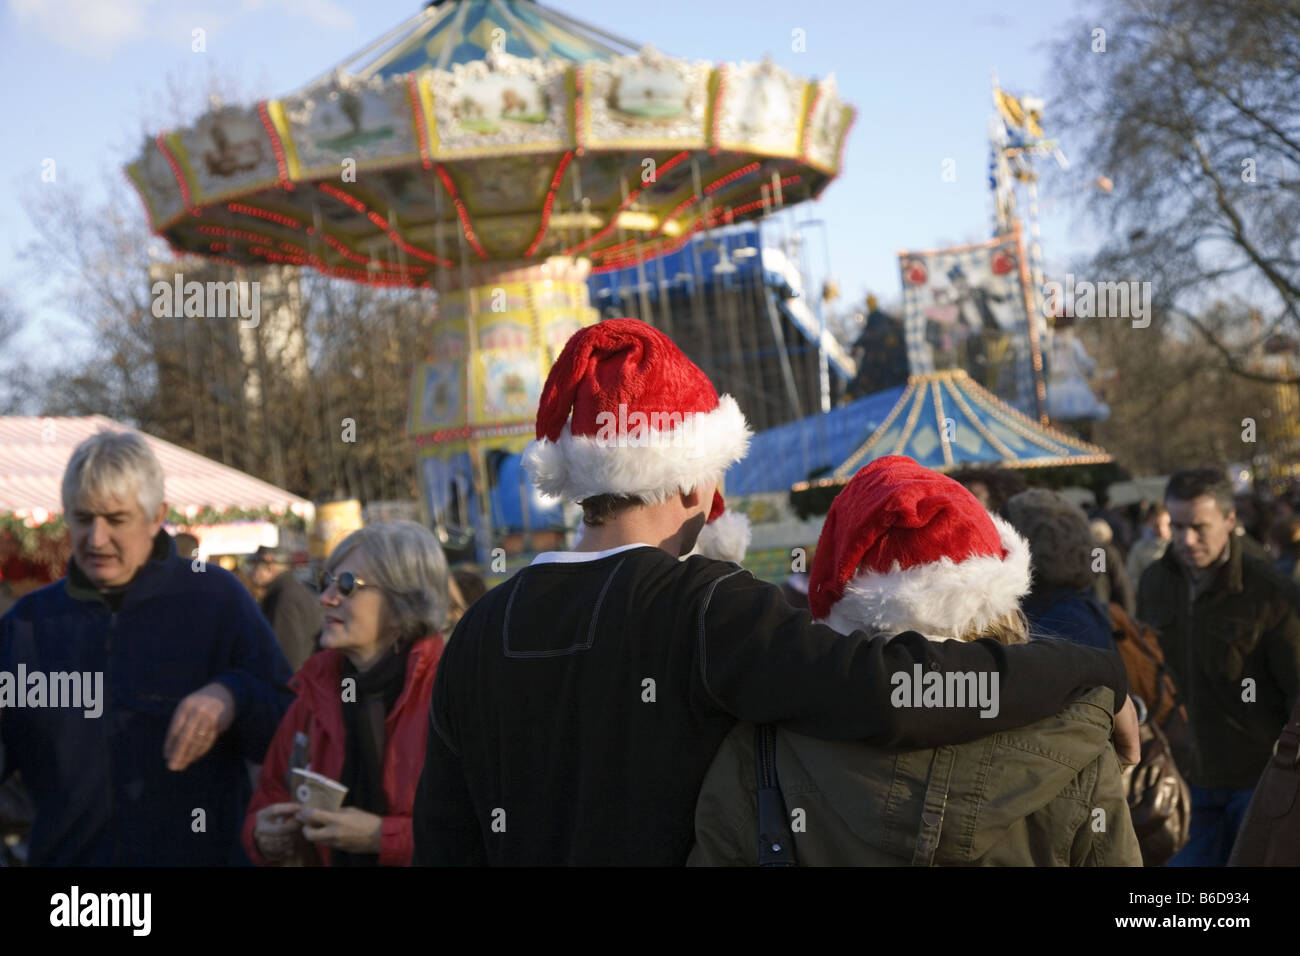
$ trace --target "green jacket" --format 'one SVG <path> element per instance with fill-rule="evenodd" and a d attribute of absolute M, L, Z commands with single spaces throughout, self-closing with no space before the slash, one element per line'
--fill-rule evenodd
<path fill-rule="evenodd" d="M 776 736 L 776 772 L 791 824 L 796 861 L 802 865 L 862 865 L 1141 866 L 1141 856 L 1127 806 L 1119 761 L 1111 745 L 1113 693 L 1108 689 L 1096 689 L 1070 703 L 1057 717 L 961 745 L 893 753 L 850 742 L 822 741 L 779 729 Z M 757 822 L 753 724 L 740 724 L 723 743 L 705 779 L 696 810 L 696 841 L 690 865 L 757 865 Z"/>
<path fill-rule="evenodd" d="M 1294 585 L 1275 570 L 1268 561 L 1244 550 L 1239 535 L 1230 538 L 1228 559 L 1202 593 L 1193 600 L 1189 580 L 1171 547 L 1143 573 L 1139 589 L 1137 617 L 1154 629 L 1190 723 L 1189 751 L 1178 766 L 1188 783 L 1208 788 L 1254 788 L 1271 755 L 1273 744 L 1295 704 L 1300 686 L 1300 617 Z"/>

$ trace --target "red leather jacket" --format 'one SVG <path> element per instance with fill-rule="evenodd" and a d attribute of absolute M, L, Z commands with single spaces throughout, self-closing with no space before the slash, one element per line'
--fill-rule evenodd
<path fill-rule="evenodd" d="M 273 803 L 294 801 L 286 787 L 286 774 L 296 732 L 306 732 L 310 740 L 310 769 L 336 780 L 341 775 L 345 753 L 341 682 L 342 652 L 327 649 L 310 657 L 288 685 L 298 694 L 277 729 L 262 766 L 259 783 L 248 808 L 241 835 L 244 848 L 255 864 L 268 864 L 258 851 L 253 837 L 258 811 Z M 412 851 L 412 806 L 424 762 L 430 698 L 444 641 L 438 634 L 418 640 L 410 650 L 403 690 L 385 721 L 386 739 L 381 777 L 389 811 L 383 819 L 379 865 L 410 866 Z M 331 852 L 329 847 L 317 846 L 322 864 L 329 867 Z"/>

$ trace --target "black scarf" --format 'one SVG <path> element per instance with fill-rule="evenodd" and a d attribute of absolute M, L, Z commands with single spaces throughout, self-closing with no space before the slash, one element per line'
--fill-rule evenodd
<path fill-rule="evenodd" d="M 101 588 L 94 583 L 79 566 L 74 557 L 69 559 L 67 574 L 68 581 L 66 586 L 69 594 L 73 597 L 82 600 L 99 600 L 106 604 L 112 613 L 119 613 L 129 590 L 139 576 L 141 568 L 137 570 L 131 581 L 123 585 Z M 153 539 L 149 561 L 161 561 L 169 559 L 172 552 L 172 537 L 164 530 L 160 529 Z"/>
<path fill-rule="evenodd" d="M 356 680 L 355 701 L 344 700 L 342 706 L 345 735 L 345 758 L 339 782 L 348 788 L 347 805 L 381 816 L 386 814 L 387 806 L 382 773 L 384 745 L 386 741 L 385 718 L 391 711 L 404 688 L 410 645 L 399 652 L 388 651 L 364 672 L 358 672 L 349 660 L 343 659 L 341 678 Z M 378 854 L 358 854 L 336 851 L 332 855 L 332 866 L 378 866 Z"/>

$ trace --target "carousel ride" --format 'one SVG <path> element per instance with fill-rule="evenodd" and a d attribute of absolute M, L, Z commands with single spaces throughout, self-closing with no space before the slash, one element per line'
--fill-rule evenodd
<path fill-rule="evenodd" d="M 714 64 L 667 56 L 530 0 L 446 0 L 435 2 L 297 92 L 248 106 L 218 105 L 187 128 L 157 134 L 128 169 L 154 228 L 178 253 L 204 256 L 240 269 L 284 263 L 371 285 L 437 289 L 438 318 L 427 361 L 416 367 L 408 425 L 434 521 L 474 529 L 481 558 L 493 540 L 489 456 L 518 453 L 531 437 L 537 398 L 550 365 L 572 332 L 595 321 L 585 282 L 588 272 L 635 267 L 682 247 L 694 236 L 817 197 L 837 174 L 854 111 L 840 100 L 834 79 L 800 79 L 770 61 Z M 632 314 L 653 324 L 657 315 L 644 297 Z M 555 507 L 538 500 L 524 514 Z"/>

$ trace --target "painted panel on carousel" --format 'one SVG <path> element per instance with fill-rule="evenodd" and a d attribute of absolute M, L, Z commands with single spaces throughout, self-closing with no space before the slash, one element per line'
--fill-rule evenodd
<path fill-rule="evenodd" d="M 423 376 L 419 396 L 419 411 L 414 430 L 417 435 L 465 423 L 465 401 L 463 377 L 463 362 L 441 361 L 421 365 Z"/>
<path fill-rule="evenodd" d="M 904 295 L 904 332 L 912 374 L 955 368 L 965 369 L 973 380 L 1020 410 L 1033 409 L 1032 344 L 1028 333 L 1026 300 L 1017 237 L 1013 234 L 972 246 L 899 253 Z"/>
<path fill-rule="evenodd" d="M 148 140 L 141 160 L 129 167 L 129 174 L 140 192 L 152 219 L 152 227 L 156 230 L 185 211 L 183 193 L 170 164 L 154 140 Z"/>
<path fill-rule="evenodd" d="M 569 339 L 582 328 L 593 323 L 597 317 L 594 309 L 583 308 L 581 309 L 563 309 L 547 310 L 539 319 L 542 343 L 548 349 L 550 354 L 558 356 Z"/>
<path fill-rule="evenodd" d="M 476 382 L 480 397 L 479 413 L 475 420 L 482 423 L 503 422 L 534 422 L 542 384 L 545 378 L 541 354 L 534 350 L 521 351 L 481 351 L 476 356 L 479 366 L 479 374 Z"/>
<path fill-rule="evenodd" d="M 841 144 L 853 117 L 853 109 L 845 105 L 839 96 L 834 76 L 830 75 L 817 85 L 815 100 L 809 117 L 805 134 L 804 155 L 809 164 L 825 172 L 833 173 L 838 170 Z"/>
<path fill-rule="evenodd" d="M 580 283 L 548 280 L 544 280 L 535 293 L 535 305 L 539 310 L 548 309 L 565 309 L 579 307 L 587 301 L 585 286 Z"/>
<path fill-rule="evenodd" d="M 458 289 L 439 294 L 438 309 L 439 325 L 444 323 L 458 321 L 463 324 L 466 314 L 466 295 L 464 291 Z"/>
<path fill-rule="evenodd" d="M 502 214 L 516 212 L 529 214 L 530 240 L 538 225 L 537 209 L 544 200 L 554 173 L 554 163 L 535 156 L 510 156 L 479 160 L 473 163 L 457 164 L 454 178 L 462 199 L 472 213 Z"/>
<path fill-rule="evenodd" d="M 435 194 L 433 182 L 422 168 L 409 166 L 388 168 L 369 171 L 365 181 L 367 190 L 378 197 L 378 206 L 402 210 L 401 221 L 428 224 L 428 229 L 437 221 L 440 210 Z M 436 243 L 428 238 L 428 243 L 436 248 Z M 443 244 L 450 247 L 450 241 Z"/>
<path fill-rule="evenodd" d="M 584 124 L 584 141 L 593 146 L 671 146 L 679 148 L 703 148 L 707 143 L 706 118 L 711 67 L 706 63 L 694 63 L 665 56 L 647 44 L 636 56 L 616 57 L 607 62 L 590 63 L 583 67 L 584 115 L 578 119 Z"/>
<path fill-rule="evenodd" d="M 387 82 L 377 77 L 366 80 L 344 74 L 338 74 L 300 94 L 272 104 L 270 111 L 284 137 L 291 173 L 296 178 L 338 177 L 344 168 L 343 161 L 351 159 L 359 167 L 380 163 L 407 160 L 419 157 L 408 86 L 402 80 Z"/>
<path fill-rule="evenodd" d="M 554 151 L 570 146 L 566 81 L 567 66 L 560 61 L 528 59 L 493 51 L 483 60 L 453 66 L 452 70 L 426 73 L 422 79 L 432 96 L 434 151 L 439 158 L 465 157 L 506 151 L 533 152 Z"/>
<path fill-rule="evenodd" d="M 515 350 L 532 348 L 535 344 L 533 315 L 530 311 L 500 312 L 481 313 L 477 318 L 477 329 L 480 348 L 488 350 Z"/>
<path fill-rule="evenodd" d="M 462 309 L 458 316 L 449 316 L 446 302 L 440 304 L 440 317 L 432 337 L 432 353 L 439 361 L 456 362 L 462 361 L 468 352 L 468 337 L 466 323 Z"/>
<path fill-rule="evenodd" d="M 226 107 L 204 115 L 195 125 L 179 132 L 184 152 L 183 160 L 195 186 L 194 202 L 211 202 L 233 193 L 244 192 L 274 183 L 279 177 L 278 167 L 268 134 L 255 108 Z"/>
<path fill-rule="evenodd" d="M 480 243 L 491 259 L 499 260 L 521 257 L 537 232 L 540 220 L 535 212 L 522 214 L 479 216 L 475 221 L 475 230 Z"/>
<path fill-rule="evenodd" d="M 801 126 L 807 104 L 806 97 L 807 83 L 765 58 L 761 63 L 748 63 L 726 68 L 721 81 L 722 87 L 715 124 L 716 136 L 715 145 L 727 149 L 758 152 L 772 156 L 798 156 Z"/>
<path fill-rule="evenodd" d="M 479 313 L 504 313 L 528 310 L 530 304 L 528 285 L 522 282 L 504 282 L 486 289 L 486 294 L 479 293 L 477 305 Z"/>
<path fill-rule="evenodd" d="M 621 183 L 630 182 L 642 172 L 641 157 L 629 157 L 621 152 L 588 152 L 580 159 L 582 194 L 582 202 L 574 205 L 589 205 L 590 211 L 599 213 L 611 206 L 617 206 L 622 200 Z M 678 168 L 686 166 L 689 173 L 689 164 L 680 164 Z M 561 198 L 567 198 L 567 194 L 561 192 Z"/>

